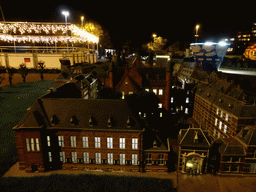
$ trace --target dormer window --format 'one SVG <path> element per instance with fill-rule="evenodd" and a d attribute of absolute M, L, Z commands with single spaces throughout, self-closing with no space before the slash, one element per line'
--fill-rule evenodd
<path fill-rule="evenodd" d="M 194 143 L 198 143 L 198 132 L 196 131 L 194 139 Z"/>
<path fill-rule="evenodd" d="M 127 128 L 130 128 L 131 126 L 130 118 L 128 116 L 128 119 L 126 123 L 127 124 Z"/>
<path fill-rule="evenodd" d="M 153 148 L 157 148 L 157 141 L 155 139 L 153 143 Z"/>
<path fill-rule="evenodd" d="M 93 127 L 93 117 L 91 115 L 91 118 L 89 120 L 89 127 Z"/>
<path fill-rule="evenodd" d="M 76 117 L 76 116 L 73 115 L 70 120 L 72 126 L 78 125 L 79 121 Z"/>
<path fill-rule="evenodd" d="M 57 125 L 59 122 L 59 120 L 56 115 L 53 115 L 51 119 L 50 120 L 51 124 L 53 125 Z"/>
<path fill-rule="evenodd" d="M 111 117 L 109 117 L 108 122 L 108 127 L 112 127 L 112 122 Z"/>

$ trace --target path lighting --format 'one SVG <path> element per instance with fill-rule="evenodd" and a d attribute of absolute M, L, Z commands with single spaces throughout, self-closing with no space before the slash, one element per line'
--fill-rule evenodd
<path fill-rule="evenodd" d="M 200 26 L 198 25 L 196 25 L 196 33 L 195 38 L 196 36 L 196 42 L 198 37 L 199 37 L 198 32 L 198 30 Z"/>

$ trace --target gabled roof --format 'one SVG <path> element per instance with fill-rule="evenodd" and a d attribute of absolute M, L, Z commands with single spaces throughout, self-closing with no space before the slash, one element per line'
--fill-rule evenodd
<path fill-rule="evenodd" d="M 229 138 L 220 139 L 222 140 L 222 143 L 219 148 L 219 152 L 220 152 L 222 156 L 245 156 L 245 150 L 243 146 L 234 138 L 231 137 Z"/>
<path fill-rule="evenodd" d="M 180 130 L 179 139 L 179 145 L 182 147 L 193 147 L 208 148 L 211 146 L 211 142 L 212 138 L 209 136 L 207 131 L 204 131 L 200 128 L 190 128 L 188 129 L 182 129 Z M 198 138 L 198 142 L 195 142 L 195 137 Z"/>
<path fill-rule="evenodd" d="M 130 109 L 130 108 L 125 100 L 88 100 L 81 99 L 49 98 L 39 98 L 30 109 L 22 120 L 19 124 L 23 128 L 41 127 L 40 123 L 41 122 L 47 126 L 47 128 L 78 129 L 111 129 L 127 131 L 130 130 L 143 130 L 140 126 L 140 122 L 139 115 L 135 116 Z M 58 123 L 51 123 L 51 121 L 54 116 L 58 119 Z M 92 117 L 95 121 L 93 126 L 89 126 L 89 122 Z M 108 121 L 111 117 L 112 126 L 108 127 Z M 127 121 L 129 117 L 131 126 L 130 129 L 127 125 Z M 79 121 L 72 124 L 71 120 L 72 122 L 74 119 Z"/>
<path fill-rule="evenodd" d="M 248 126 L 246 127 L 239 132 L 236 136 L 237 138 L 245 144 L 248 145 L 252 145 L 256 146 L 256 126 Z"/>

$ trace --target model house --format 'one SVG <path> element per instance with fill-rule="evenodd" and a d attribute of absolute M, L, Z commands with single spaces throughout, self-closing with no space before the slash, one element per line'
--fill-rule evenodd
<path fill-rule="evenodd" d="M 87 170 L 110 171 L 168 171 L 168 157 L 170 149 L 168 140 L 163 142 L 152 130 L 145 126 L 145 120 L 141 118 L 138 114 L 133 114 L 126 100 L 113 100 L 72 98 L 72 95 L 67 98 L 57 98 L 45 95 L 37 100 L 28 110 L 23 119 L 14 127 L 16 138 L 19 162 L 19 168 L 28 172 L 37 171 L 42 172 L 57 169 L 74 169 Z M 48 94 L 54 94 L 54 91 Z"/>

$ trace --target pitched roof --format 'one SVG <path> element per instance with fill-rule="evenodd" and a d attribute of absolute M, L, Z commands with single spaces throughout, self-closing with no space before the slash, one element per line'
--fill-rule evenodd
<path fill-rule="evenodd" d="M 229 138 L 222 139 L 222 143 L 219 148 L 219 152 L 220 152 L 222 156 L 245 156 L 245 151 L 243 146 L 234 138 L 231 137 Z"/>
<path fill-rule="evenodd" d="M 204 131 L 200 128 L 190 128 L 186 130 L 185 129 L 181 129 L 179 137 L 179 145 L 182 147 L 197 147 L 208 148 L 211 146 L 211 142 L 212 138 L 209 136 L 207 131 Z M 196 142 L 194 141 L 195 137 L 198 138 L 198 142 Z"/>
<path fill-rule="evenodd" d="M 256 145 L 256 126 L 248 126 L 246 127 L 239 132 L 236 136 L 237 138 L 245 144 L 248 145 Z"/>
<path fill-rule="evenodd" d="M 47 128 L 70 128 L 74 129 L 78 128 L 87 129 L 106 129 L 131 130 L 141 130 L 140 125 L 140 121 L 139 117 L 134 115 L 130 109 L 130 108 L 125 100 L 88 100 L 81 99 L 49 98 L 39 98 L 30 109 L 22 120 L 19 125 L 24 128 L 41 127 L 40 122 L 46 124 Z M 93 126 L 90 128 L 89 124 L 90 119 L 93 119 Z M 131 126 L 130 129 L 127 125 L 127 121 L 129 117 Z M 73 125 L 72 125 L 71 121 L 75 119 L 79 121 Z M 111 127 L 108 127 L 109 118 L 111 121 Z M 58 123 L 54 124 L 50 123 L 53 120 Z"/>

